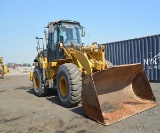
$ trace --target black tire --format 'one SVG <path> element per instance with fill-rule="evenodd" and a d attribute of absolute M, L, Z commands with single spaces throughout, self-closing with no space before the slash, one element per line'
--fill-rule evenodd
<path fill-rule="evenodd" d="M 37 66 L 35 69 L 34 67 L 33 76 L 33 88 L 35 95 L 39 96 L 37 97 L 42 97 L 47 95 L 48 93 L 48 88 L 45 87 L 42 83 L 42 75 L 39 68 Z"/>
<path fill-rule="evenodd" d="M 63 106 L 68 107 L 66 108 L 77 106 L 81 101 L 82 82 L 82 79 L 81 74 L 78 68 L 75 64 L 70 63 L 66 63 L 59 67 L 57 75 L 57 90 L 58 96 Z M 64 88 L 64 92 L 63 90 Z"/>
<path fill-rule="evenodd" d="M 4 71 L 2 70 L 0 70 L 0 79 L 3 79 L 4 75 Z"/>

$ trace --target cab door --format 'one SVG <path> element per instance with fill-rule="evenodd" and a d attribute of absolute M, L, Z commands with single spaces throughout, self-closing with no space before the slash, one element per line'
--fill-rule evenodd
<path fill-rule="evenodd" d="M 58 36 L 57 25 L 50 24 L 49 27 L 48 42 L 48 58 L 49 62 L 52 62 L 57 60 L 58 59 L 57 50 L 57 41 L 58 43 L 57 39 L 58 41 Z"/>

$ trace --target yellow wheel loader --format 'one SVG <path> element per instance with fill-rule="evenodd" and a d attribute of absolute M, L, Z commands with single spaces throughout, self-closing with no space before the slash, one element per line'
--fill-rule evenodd
<path fill-rule="evenodd" d="M 85 112 L 89 117 L 104 125 L 109 125 L 116 122 L 146 110 L 155 106 L 157 106 L 157 104 L 149 83 L 142 65 L 140 64 L 134 64 L 118 66 L 110 66 L 107 60 L 105 60 L 105 47 L 94 43 L 90 46 L 84 46 L 81 42 L 81 37 L 85 36 L 85 32 L 84 27 L 81 26 L 79 22 L 67 20 L 58 20 L 60 21 L 50 22 L 46 28 L 48 28 L 48 32 L 45 31 L 46 47 L 40 48 L 39 40 L 44 40 L 37 37 L 37 46 L 38 54 L 34 60 L 36 65 L 34 69 L 30 74 L 30 78 L 33 82 L 33 88 L 36 95 L 40 97 L 42 96 L 46 96 L 49 88 L 56 88 L 60 102 L 66 107 L 70 107 L 77 106 L 82 100 L 82 105 Z"/>
<path fill-rule="evenodd" d="M 4 75 L 4 68 L 3 61 L 3 57 L 0 57 L 0 79 L 3 79 Z"/>
<path fill-rule="evenodd" d="M 8 66 L 4 65 L 4 74 L 10 74 L 10 72 L 8 68 Z"/>
<path fill-rule="evenodd" d="M 10 73 L 7 66 L 3 64 L 3 57 L 0 57 L 0 79 L 3 79 L 4 75 L 5 74 L 9 74 Z"/>

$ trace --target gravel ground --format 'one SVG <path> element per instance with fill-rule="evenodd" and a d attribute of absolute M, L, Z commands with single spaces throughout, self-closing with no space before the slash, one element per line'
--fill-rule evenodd
<path fill-rule="evenodd" d="M 87 117 L 84 112 L 81 104 L 77 107 L 68 109 L 61 106 L 56 93 L 53 89 L 49 96 L 40 98 L 35 96 L 32 89 L 32 84 L 29 80 L 29 74 L 18 74 L 14 73 L 14 74 L 5 75 L 4 79 L 0 79 L 0 133 L 35 133 L 39 132 L 44 133 L 92 133 L 104 133 L 108 132 L 117 133 L 160 133 L 160 106 L 155 107 L 137 115 L 131 117 L 119 122 L 109 126 L 104 126 Z M 160 103 L 160 83 L 151 83 L 151 86 L 158 103 Z"/>

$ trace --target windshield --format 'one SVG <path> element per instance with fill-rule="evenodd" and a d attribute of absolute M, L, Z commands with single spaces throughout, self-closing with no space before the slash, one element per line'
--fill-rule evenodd
<path fill-rule="evenodd" d="M 81 41 L 80 30 L 80 26 L 77 24 L 66 23 L 62 23 L 62 31 L 64 43 L 67 48 L 67 46 L 71 47 L 69 46 L 81 47 L 81 43 L 82 45 Z"/>

